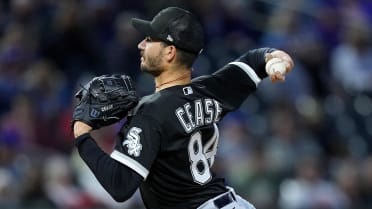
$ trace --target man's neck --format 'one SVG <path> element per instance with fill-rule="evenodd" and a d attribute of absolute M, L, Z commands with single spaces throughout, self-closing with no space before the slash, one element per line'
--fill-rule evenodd
<path fill-rule="evenodd" d="M 191 82 L 191 70 L 187 69 L 183 70 L 171 70 L 162 72 L 161 74 L 156 77 L 155 76 L 155 80 L 156 92 L 161 90 L 167 88 L 178 85 L 185 85 Z"/>

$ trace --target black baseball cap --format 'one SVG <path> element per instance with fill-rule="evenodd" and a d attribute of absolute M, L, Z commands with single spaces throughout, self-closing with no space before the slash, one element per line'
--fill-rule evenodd
<path fill-rule="evenodd" d="M 160 11 L 152 20 L 153 21 L 148 21 L 136 18 L 132 18 L 132 25 L 139 31 L 152 38 L 156 38 L 173 45 L 180 49 L 197 54 L 201 52 L 204 46 L 204 34 L 203 29 L 200 23 L 191 12 L 185 10 L 178 7 L 169 7 Z"/>

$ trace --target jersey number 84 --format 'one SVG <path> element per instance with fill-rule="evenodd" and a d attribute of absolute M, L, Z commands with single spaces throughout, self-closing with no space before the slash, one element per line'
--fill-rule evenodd
<path fill-rule="evenodd" d="M 217 126 L 214 122 L 214 134 L 207 143 L 203 147 L 202 140 L 202 134 L 199 132 L 192 134 L 188 145 L 188 152 L 190 163 L 190 167 L 191 173 L 193 177 L 194 182 L 202 185 L 210 181 L 212 177 L 210 169 L 214 163 L 215 157 L 217 151 L 217 147 L 219 136 L 219 131 Z"/>

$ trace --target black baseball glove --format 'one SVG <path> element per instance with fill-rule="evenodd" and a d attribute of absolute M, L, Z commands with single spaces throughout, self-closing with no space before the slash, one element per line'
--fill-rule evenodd
<path fill-rule="evenodd" d="M 117 122 L 127 116 L 129 110 L 136 106 L 139 100 L 136 93 L 132 79 L 126 75 L 119 75 L 116 74 L 112 75 L 104 75 L 94 78 L 79 90 L 75 95 L 80 101 L 74 109 L 73 116 L 72 126 L 75 121 L 81 121 L 89 125 L 94 129 L 98 129 L 101 127 L 110 125 Z"/>

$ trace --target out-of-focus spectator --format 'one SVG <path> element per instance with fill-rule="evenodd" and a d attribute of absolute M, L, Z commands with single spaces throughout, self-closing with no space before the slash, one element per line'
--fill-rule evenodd
<path fill-rule="evenodd" d="M 371 32 L 370 27 L 367 27 L 363 22 L 352 21 L 346 25 L 344 29 L 345 30 L 343 40 L 332 53 L 331 61 L 332 65 L 332 74 L 334 79 L 347 91 L 353 94 L 360 92 L 372 92 L 372 83 L 370 82 L 372 78 L 372 71 L 371 67 L 372 63 L 372 51 Z"/>
<path fill-rule="evenodd" d="M 265 142 L 264 151 L 268 172 L 271 172 L 282 177 L 285 176 L 290 175 L 293 170 L 296 161 L 296 157 L 302 154 L 307 154 L 311 153 L 315 155 L 321 154 L 322 150 L 311 135 L 309 135 L 306 131 L 301 129 L 301 123 L 300 116 L 296 114 L 291 106 L 285 103 L 271 108 L 273 109 L 268 116 L 270 118 L 269 123 L 269 131 L 271 134 Z"/>
<path fill-rule="evenodd" d="M 21 87 L 21 83 L 20 79 L 22 74 L 25 70 L 27 66 L 29 60 L 32 55 L 27 46 L 26 45 L 25 37 L 26 32 L 21 25 L 15 23 L 15 24 L 7 26 L 4 31 L 3 36 L 0 36 L 0 106 L 2 110 L 9 108 L 10 102 L 13 98 L 13 96 L 19 92 Z"/>
<path fill-rule="evenodd" d="M 219 142 L 219 147 L 217 155 L 221 161 L 225 172 L 225 176 L 228 176 L 229 182 L 233 185 L 238 186 L 237 190 L 239 190 L 239 185 L 244 185 L 241 183 L 245 182 L 250 175 L 250 165 L 247 160 L 251 154 L 250 146 L 254 141 L 250 138 L 245 126 L 244 118 L 238 114 L 228 117 L 223 125 L 223 129 L 221 130 Z"/>
<path fill-rule="evenodd" d="M 350 158 L 349 159 L 345 159 L 340 162 L 336 161 L 334 170 L 334 176 L 335 182 L 338 186 L 348 198 L 349 200 L 350 208 L 362 208 L 364 207 L 364 203 L 362 201 L 360 182 L 361 176 L 360 172 L 361 168 L 361 165 L 360 165 L 355 161 Z"/>
<path fill-rule="evenodd" d="M 22 185 L 19 190 L 19 194 L 20 200 L 18 204 L 18 208 L 26 209 L 43 208 L 55 208 L 56 206 L 51 200 L 47 198 L 46 192 L 43 187 L 44 187 L 43 171 L 41 163 L 42 163 L 39 158 L 41 156 L 36 156 L 31 151 L 30 156 L 23 154 L 20 155 L 20 159 L 16 162 L 21 164 L 20 167 L 22 167 L 22 177 L 19 181 L 19 185 Z M 46 150 L 37 150 L 41 152 Z"/>
<path fill-rule="evenodd" d="M 36 142 L 36 124 L 34 123 L 35 119 L 34 104 L 31 99 L 27 95 L 21 95 L 14 97 L 11 103 L 10 111 L 6 114 L 3 114 L 0 120 L 0 141 L 4 144 L 2 145 L 7 145 L 15 149 L 26 149 L 30 146 L 34 146 Z"/>
<path fill-rule="evenodd" d="M 295 177 L 283 181 L 280 186 L 279 202 L 280 208 L 285 209 L 345 209 L 349 208 L 349 199 L 336 184 L 326 179 L 323 172 L 321 160 L 322 162 L 321 156 L 302 156 L 298 155 L 296 159 Z"/>
<path fill-rule="evenodd" d="M 54 15 L 48 27 L 49 29 L 44 36 L 43 40 L 41 43 L 40 49 L 42 56 L 47 58 L 57 65 L 57 67 L 63 70 L 71 81 L 76 82 L 80 74 L 85 72 L 94 71 L 101 73 L 104 72 L 101 65 L 102 59 L 102 55 L 95 46 L 95 41 L 91 39 L 92 37 L 88 32 L 89 27 L 84 23 L 90 19 L 85 20 L 83 14 L 80 10 L 81 6 L 78 1 L 66 0 L 68 1 L 58 1 Z"/>
<path fill-rule="evenodd" d="M 64 131 L 61 127 L 57 126 L 63 111 L 70 106 L 71 95 L 68 91 L 68 85 L 64 74 L 49 62 L 46 60 L 40 60 L 30 64 L 28 69 L 24 72 L 22 79 L 22 91 L 27 95 L 34 105 L 34 120 L 37 120 L 37 123 L 33 125 L 33 129 L 36 132 L 35 141 L 39 145 L 66 152 L 71 149 L 71 145 L 62 143 L 66 141 L 62 139 L 58 135 Z M 69 124 L 65 124 L 65 126 L 69 126 Z"/>
<path fill-rule="evenodd" d="M 132 12 L 127 11 L 117 15 L 115 22 L 115 35 L 113 39 L 105 47 L 106 52 L 105 56 L 107 68 L 106 71 L 109 73 L 124 73 L 136 79 L 139 74 L 140 69 L 139 68 L 139 52 L 137 46 L 139 39 L 139 35 L 137 31 L 132 27 L 130 18 L 137 17 L 140 15 L 138 13 Z"/>
<path fill-rule="evenodd" d="M 94 200 L 92 199 L 82 190 L 74 183 L 72 169 L 65 156 L 57 156 L 51 156 L 47 159 L 43 168 L 43 174 L 44 178 L 43 181 L 45 181 L 44 186 L 48 199 L 55 204 L 57 208 L 66 209 L 81 209 L 90 208 L 94 206 Z"/>

